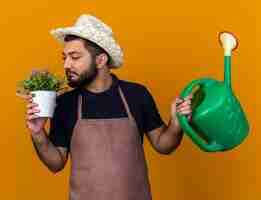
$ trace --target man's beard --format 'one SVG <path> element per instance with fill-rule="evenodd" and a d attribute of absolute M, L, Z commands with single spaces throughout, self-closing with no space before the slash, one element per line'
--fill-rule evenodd
<path fill-rule="evenodd" d="M 97 76 L 98 72 L 97 66 L 95 62 L 92 62 L 89 70 L 87 72 L 87 70 L 81 73 L 82 74 L 77 74 L 73 72 L 67 71 L 66 70 L 66 74 L 68 81 L 68 85 L 73 88 L 82 87 L 84 87 L 88 85 L 94 81 Z M 73 74 L 78 76 L 79 77 L 75 80 L 74 80 L 70 78 L 70 74 Z"/>

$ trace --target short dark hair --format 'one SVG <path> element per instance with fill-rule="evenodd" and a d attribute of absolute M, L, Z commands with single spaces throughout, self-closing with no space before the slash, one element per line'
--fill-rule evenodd
<path fill-rule="evenodd" d="M 109 65 L 111 59 L 109 55 L 105 50 L 95 43 L 91 41 L 81 37 L 74 35 L 69 34 L 64 37 L 64 41 L 67 42 L 75 40 L 80 39 L 84 41 L 84 46 L 90 53 L 93 59 L 95 59 L 95 57 L 101 54 L 106 54 L 108 58 L 108 60 L 106 64 Z"/>

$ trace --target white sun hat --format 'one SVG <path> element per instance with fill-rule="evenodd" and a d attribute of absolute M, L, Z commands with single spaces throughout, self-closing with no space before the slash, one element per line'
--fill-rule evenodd
<path fill-rule="evenodd" d="M 66 35 L 74 35 L 89 40 L 93 42 L 105 50 L 110 56 L 110 61 L 109 66 L 113 68 L 118 68 L 122 66 L 123 62 L 123 52 L 121 48 L 114 39 L 112 30 L 109 26 L 104 23 L 99 19 L 94 16 L 85 14 L 84 14 L 79 17 L 74 25 L 74 26 L 62 28 L 59 28 L 51 30 L 50 32 L 60 43 L 64 44 L 64 39 Z"/>

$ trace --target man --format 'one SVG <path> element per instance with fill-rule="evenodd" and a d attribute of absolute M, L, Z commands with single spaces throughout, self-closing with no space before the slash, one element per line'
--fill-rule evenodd
<path fill-rule="evenodd" d="M 163 123 L 155 103 L 149 91 L 142 85 L 118 79 L 110 70 L 121 66 L 123 61 L 123 54 L 121 49 L 114 39 L 111 29 L 96 17 L 88 15 L 81 15 L 73 27 L 55 29 L 51 32 L 64 46 L 63 55 L 65 72 L 70 86 L 75 89 L 57 97 L 57 105 L 51 122 L 50 133 L 46 134 L 45 125 L 48 118 L 40 118 L 35 115 L 39 111 L 31 96 L 25 96 L 28 101 L 26 123 L 31 135 L 34 146 L 41 161 L 54 173 L 58 172 L 64 168 L 69 154 L 71 159 L 70 190 L 70 200 L 151 200 L 151 194 L 147 168 L 143 147 L 143 134 L 145 133 L 154 149 L 162 154 L 171 154 L 179 145 L 183 135 L 176 116 L 177 111 L 191 118 L 191 111 L 190 104 L 192 95 L 182 100 L 177 98 L 171 107 L 171 118 L 167 126 Z"/>

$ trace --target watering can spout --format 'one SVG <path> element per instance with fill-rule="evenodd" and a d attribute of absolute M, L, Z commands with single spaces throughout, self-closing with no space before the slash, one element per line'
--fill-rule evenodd
<path fill-rule="evenodd" d="M 219 35 L 219 40 L 224 50 L 224 82 L 226 86 L 232 90 L 231 87 L 231 55 L 232 51 L 236 49 L 238 45 L 237 39 L 236 38 L 232 33 L 226 32 L 221 32 Z"/>

